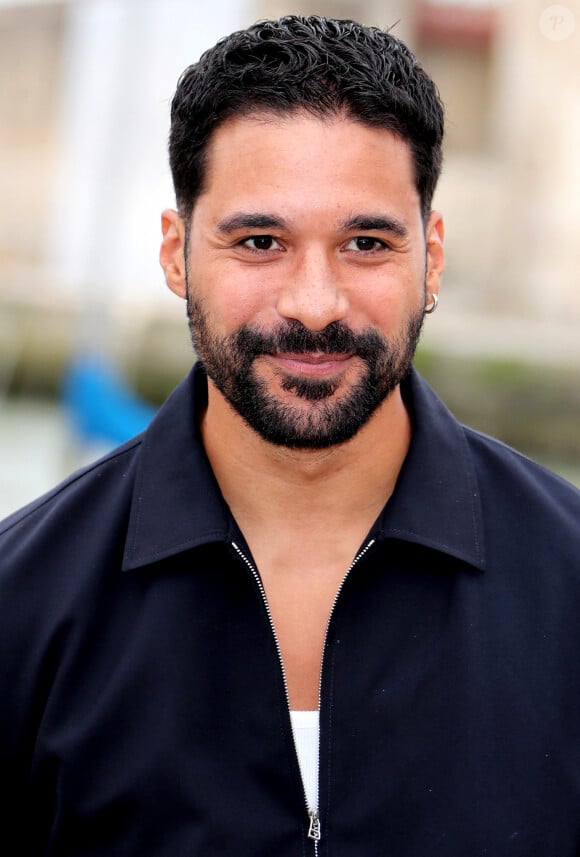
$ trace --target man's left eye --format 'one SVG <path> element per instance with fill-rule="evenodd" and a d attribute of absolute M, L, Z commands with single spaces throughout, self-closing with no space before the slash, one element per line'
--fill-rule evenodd
<path fill-rule="evenodd" d="M 346 249 L 365 253 L 384 249 L 386 245 L 380 239 L 369 237 L 360 236 L 350 240 L 346 246 Z"/>

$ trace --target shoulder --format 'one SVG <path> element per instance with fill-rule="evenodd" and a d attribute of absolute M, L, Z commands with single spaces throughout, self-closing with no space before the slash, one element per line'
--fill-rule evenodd
<path fill-rule="evenodd" d="M 580 503 L 580 490 L 562 477 L 496 438 L 490 436 L 471 428 L 462 426 L 466 439 L 476 461 L 490 479 L 502 481 L 505 488 L 535 490 L 546 493 L 550 496 L 561 496 L 574 503 Z"/>
<path fill-rule="evenodd" d="M 7 566 L 14 567 L 20 558 L 58 555 L 61 550 L 71 550 L 74 544 L 79 545 L 82 535 L 86 550 L 94 539 L 105 538 L 107 527 L 115 517 L 122 516 L 130 504 L 134 481 L 135 466 L 143 436 L 138 436 L 90 465 L 74 473 L 53 489 L 0 522 L 0 577 Z"/>
<path fill-rule="evenodd" d="M 43 654 L 52 643 L 73 632 L 74 627 L 89 626 L 88 618 L 97 612 L 103 617 L 111 614 L 110 592 L 116 592 L 121 580 L 120 571 L 135 480 L 134 476 L 136 461 L 141 444 L 138 437 L 91 465 L 74 474 L 52 491 L 7 518 L 0 526 L 0 649 L 3 653 L 0 668 L 0 685 L 5 689 L 10 686 L 12 695 L 30 695 L 41 681 Z"/>
<path fill-rule="evenodd" d="M 470 428 L 464 427 L 465 436 L 471 452 L 479 487 L 484 517 L 487 525 L 512 526 L 514 533 L 525 533 L 525 543 L 529 545 L 539 540 L 549 540 L 563 538 L 580 549 L 580 491 L 566 480 L 502 442 Z"/>

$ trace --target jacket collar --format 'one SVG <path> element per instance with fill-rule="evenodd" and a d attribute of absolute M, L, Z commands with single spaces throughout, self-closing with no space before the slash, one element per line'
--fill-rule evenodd
<path fill-rule="evenodd" d="M 380 535 L 385 538 L 397 538 L 430 547 L 462 560 L 481 570 L 485 565 L 483 520 L 479 488 L 472 455 L 466 436 L 465 429 L 452 415 L 423 379 L 413 370 L 402 386 L 403 397 L 410 412 L 413 429 L 411 445 L 396 484 L 396 488 L 379 519 Z"/>
<path fill-rule="evenodd" d="M 202 443 L 199 418 L 207 406 L 207 380 L 201 365 L 196 364 L 190 374 L 172 393 L 157 414 L 144 434 L 138 462 L 122 570 L 129 570 L 155 562 L 188 549 L 212 542 L 226 540 L 231 527 L 231 516 L 219 489 Z"/>
<path fill-rule="evenodd" d="M 135 569 L 203 544 L 228 540 L 236 526 L 219 489 L 203 447 L 198 419 L 207 405 L 207 381 L 202 367 L 198 364 L 164 404 L 145 433 L 139 455 L 122 570 Z M 403 395 L 410 410 L 413 424 L 412 442 L 395 490 L 378 521 L 381 538 L 396 538 L 421 544 L 456 557 L 478 568 L 484 568 L 483 529 L 477 482 L 464 430 L 421 378 L 413 371 L 403 385 Z"/>

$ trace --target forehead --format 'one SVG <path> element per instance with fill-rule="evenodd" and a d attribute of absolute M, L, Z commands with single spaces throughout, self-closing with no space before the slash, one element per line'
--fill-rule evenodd
<path fill-rule="evenodd" d="M 375 208 L 381 204 L 419 210 L 419 197 L 415 186 L 413 161 L 409 144 L 388 130 L 363 124 L 345 115 L 318 117 L 301 111 L 285 114 L 260 112 L 228 119 L 216 129 L 208 145 L 204 185 L 197 204 L 205 208 L 211 203 L 221 210 L 233 207 L 284 208 L 292 209 Z"/>

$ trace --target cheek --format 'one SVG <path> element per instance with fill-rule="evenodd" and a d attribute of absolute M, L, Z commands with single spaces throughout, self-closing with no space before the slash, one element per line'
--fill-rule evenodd
<path fill-rule="evenodd" d="M 236 329 L 243 325 L 248 325 L 262 327 L 270 327 L 277 322 L 276 309 L 276 289 L 274 283 L 266 281 L 256 282 L 254 277 L 240 275 L 238 271 L 237 276 L 223 277 L 215 283 L 215 290 L 208 298 L 229 331 Z"/>
<path fill-rule="evenodd" d="M 272 306 L 273 302 L 268 300 L 267 292 L 259 289 L 253 289 L 241 286 L 228 288 L 220 288 L 219 294 L 208 300 L 216 324 L 220 326 L 226 334 L 248 325 L 255 327 L 271 326 L 275 317 Z"/>
<path fill-rule="evenodd" d="M 386 330 L 396 327 L 418 311 L 422 309 L 424 302 L 424 292 L 423 281 L 414 276 L 404 276 L 392 274 L 379 276 L 373 283 L 367 282 L 364 289 L 356 289 L 350 302 L 352 323 L 355 328 L 370 324 Z"/>

